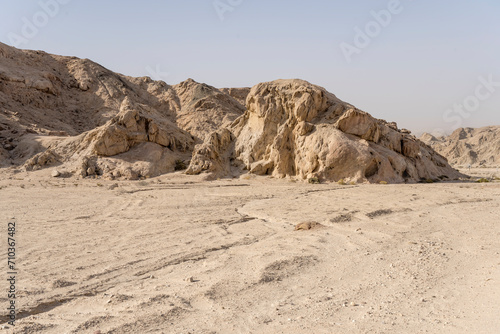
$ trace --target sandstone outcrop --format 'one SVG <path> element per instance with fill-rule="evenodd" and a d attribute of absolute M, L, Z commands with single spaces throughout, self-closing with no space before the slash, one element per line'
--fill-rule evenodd
<path fill-rule="evenodd" d="M 181 107 L 176 111 L 176 121 L 178 126 L 194 135 L 200 142 L 213 132 L 229 126 L 235 119 L 243 114 L 245 109 L 244 105 L 234 98 L 228 93 L 232 90 L 220 90 L 206 84 L 201 84 L 189 79 L 177 85 L 172 86 L 176 93 Z M 235 96 L 240 97 L 237 93 Z"/>
<path fill-rule="evenodd" d="M 412 182 L 429 179 L 450 178 L 460 177 L 458 173 L 448 165 L 446 159 L 412 136 L 395 128 L 386 122 L 373 117 L 340 100 L 322 88 L 300 80 L 280 80 L 268 83 L 263 83 L 253 87 L 247 99 L 247 109 L 244 115 L 237 119 L 232 127 L 236 137 L 235 146 L 235 156 L 250 172 L 262 175 L 266 174 L 278 177 L 296 176 L 303 179 L 315 177 L 320 179 L 337 181 L 341 179 L 357 182 Z"/>
<path fill-rule="evenodd" d="M 212 177 L 221 176 L 227 176 L 231 174 L 231 164 L 234 159 L 234 135 L 227 129 L 222 129 L 215 132 L 208 136 L 203 144 L 197 146 L 193 153 L 191 161 L 186 173 L 192 175 L 200 174 L 202 172 L 207 172 L 212 174 Z"/>
<path fill-rule="evenodd" d="M 91 131 L 86 132 L 76 137 L 71 137 L 57 142 L 46 150 L 36 155 L 25 163 L 26 170 L 40 169 L 47 165 L 53 165 L 57 163 L 65 163 L 72 167 L 80 176 L 102 175 L 109 178 L 125 177 L 134 179 L 142 176 L 149 177 L 174 171 L 176 160 L 189 157 L 194 146 L 194 138 L 187 132 L 179 128 L 173 123 L 157 114 L 155 111 L 144 105 L 133 104 L 129 99 L 125 98 L 118 114 L 103 125 Z"/>

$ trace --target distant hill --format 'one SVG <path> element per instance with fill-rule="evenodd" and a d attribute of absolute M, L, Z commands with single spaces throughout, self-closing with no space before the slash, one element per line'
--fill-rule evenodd
<path fill-rule="evenodd" d="M 468 165 L 477 166 L 500 166 L 500 126 L 489 126 L 481 128 L 461 128 L 454 131 L 450 136 L 444 137 L 436 137 L 425 132 L 419 139 L 429 145 L 435 150 L 447 158 L 450 164 L 466 166 Z"/>

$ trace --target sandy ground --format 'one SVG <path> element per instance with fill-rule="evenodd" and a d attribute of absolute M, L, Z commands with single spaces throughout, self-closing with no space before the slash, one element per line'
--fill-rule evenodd
<path fill-rule="evenodd" d="M 198 178 L 176 174 L 143 181 L 120 182 L 50 178 L 50 170 L 15 174 L 3 169 L 0 175 L 0 211 L 3 228 L 0 245 L 3 273 L 0 294 L 2 333 L 370 333 L 500 333 L 500 182 L 482 183 L 463 182 L 403 185 L 369 185 L 307 184 L 261 177 L 203 182 Z M 16 223 L 18 279 L 16 283 L 18 315 L 15 328 L 5 326 L 7 310 L 7 224 L 10 220 Z M 294 231 L 295 224 L 314 221 L 323 225 L 310 230 Z M 483 176 L 497 171 L 481 169 L 471 172 Z"/>

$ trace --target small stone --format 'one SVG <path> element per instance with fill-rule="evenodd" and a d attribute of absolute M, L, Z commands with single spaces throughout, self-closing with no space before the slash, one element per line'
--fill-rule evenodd
<path fill-rule="evenodd" d="M 322 225 L 316 222 L 304 222 L 297 224 L 295 227 L 295 231 L 304 230 L 309 230 L 317 228 L 320 228 Z"/>
<path fill-rule="evenodd" d="M 53 170 L 51 174 L 52 177 L 58 177 L 62 174 L 57 170 Z"/>
<path fill-rule="evenodd" d="M 192 283 L 196 281 L 195 280 L 194 277 L 189 277 L 185 280 Z"/>

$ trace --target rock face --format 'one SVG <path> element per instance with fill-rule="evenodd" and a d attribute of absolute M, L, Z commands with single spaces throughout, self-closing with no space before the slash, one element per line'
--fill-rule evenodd
<path fill-rule="evenodd" d="M 280 80 L 268 83 L 263 83 L 253 87 L 247 99 L 247 111 L 234 122 L 232 128 L 236 136 L 235 147 L 235 156 L 250 172 L 261 175 L 268 174 L 277 177 L 297 176 L 301 178 L 316 177 L 320 179 L 337 181 L 341 179 L 359 182 L 367 181 L 372 182 L 408 182 L 426 179 L 451 178 L 459 177 L 458 173 L 449 166 L 444 158 L 406 132 L 399 131 L 396 126 L 375 118 L 338 99 L 332 94 L 322 88 L 300 80 Z"/>
<path fill-rule="evenodd" d="M 420 139 L 447 158 L 451 164 L 456 165 L 466 166 L 470 165 L 475 166 L 500 166 L 500 126 L 489 126 L 481 128 L 460 128 L 454 131 L 450 136 L 437 138 L 427 133 L 423 134 Z"/>
<path fill-rule="evenodd" d="M 202 172 L 207 172 L 212 174 L 212 177 L 221 176 L 227 176 L 231 174 L 231 163 L 234 159 L 234 135 L 227 129 L 222 129 L 212 133 L 202 145 L 198 145 L 194 151 L 191 162 L 186 172 L 187 174 L 194 175 L 199 174 Z"/>
<path fill-rule="evenodd" d="M 246 87 L 244 88 L 224 88 L 220 89 L 222 92 L 229 95 L 239 102 L 241 105 L 245 106 L 246 104 L 246 100 L 251 89 Z"/>
<path fill-rule="evenodd" d="M 119 113 L 103 125 L 76 137 L 71 137 L 62 140 L 52 145 L 46 150 L 36 155 L 25 163 L 25 169 L 34 170 L 58 163 L 64 163 L 73 167 L 72 169 L 82 176 L 102 175 L 109 178 L 125 177 L 131 179 L 135 179 L 143 176 L 148 177 L 174 171 L 175 161 L 179 159 L 189 157 L 194 147 L 194 137 L 146 106 L 132 103 L 129 98 L 124 98 Z"/>
<path fill-rule="evenodd" d="M 84 140 L 84 145 L 89 146 L 93 146 L 93 153 L 102 156 L 112 156 L 126 152 L 139 143 L 148 142 L 155 143 L 172 151 L 179 150 L 184 152 L 192 149 L 194 142 L 194 138 L 187 132 L 180 129 L 174 124 L 167 119 L 163 118 L 156 114 L 155 110 L 148 110 L 147 106 L 133 105 L 128 98 L 125 98 L 120 109 L 120 112 L 103 126 L 88 133 Z"/>
<path fill-rule="evenodd" d="M 412 182 L 424 179 L 455 178 L 461 176 L 448 165 L 445 159 L 404 130 L 398 130 L 396 124 L 379 120 L 338 99 L 324 89 L 301 80 L 282 80 L 259 84 L 252 88 L 216 88 L 190 79 L 173 86 L 146 77 L 134 78 L 115 73 L 89 60 L 51 55 L 43 52 L 18 50 L 0 43 L 0 166 L 23 166 L 27 171 L 58 165 L 67 172 L 84 177 L 95 175 L 113 179 L 152 177 L 178 169 L 179 161 L 190 161 L 186 174 L 208 173 L 213 177 L 233 176 L 247 172 L 278 177 L 317 178 L 330 181 L 346 180 L 360 182 Z"/>
<path fill-rule="evenodd" d="M 220 90 L 205 84 L 200 84 L 190 79 L 177 85 L 172 86 L 178 97 L 180 103 L 180 107 L 176 113 L 177 124 L 183 129 L 189 132 L 202 141 L 213 132 L 223 127 L 227 127 L 238 117 L 244 113 L 244 103 L 240 103 L 244 94 L 244 88 L 242 93 L 238 93 L 239 89 Z M 236 96 L 239 99 L 235 99 L 232 95 Z"/>

